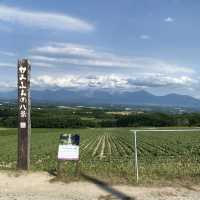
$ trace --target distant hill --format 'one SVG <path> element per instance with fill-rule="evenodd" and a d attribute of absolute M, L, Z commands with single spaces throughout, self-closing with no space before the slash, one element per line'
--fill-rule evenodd
<path fill-rule="evenodd" d="M 37 91 L 33 90 L 31 93 L 33 102 L 44 103 L 55 103 L 70 104 L 99 105 L 124 105 L 135 106 L 139 105 L 152 106 L 168 106 L 177 107 L 200 108 L 200 100 L 194 98 L 190 96 L 184 95 L 174 94 L 170 94 L 163 96 L 156 96 L 150 93 L 143 90 L 134 92 L 112 92 L 100 90 L 94 90 L 96 91 L 88 90 L 77 90 L 75 91 L 63 89 L 57 90 L 49 90 Z M 17 95 L 17 91 L 12 91 L 8 92 L 0 92 L 0 100 L 15 100 Z"/>

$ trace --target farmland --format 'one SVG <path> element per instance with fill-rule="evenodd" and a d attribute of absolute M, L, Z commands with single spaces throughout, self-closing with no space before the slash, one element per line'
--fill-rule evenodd
<path fill-rule="evenodd" d="M 81 138 L 80 149 L 80 168 L 81 172 L 86 173 L 99 178 L 108 179 L 112 182 L 124 182 L 135 183 L 134 165 L 134 157 L 133 134 L 130 130 L 132 128 L 88 128 L 84 129 L 32 129 L 31 146 L 31 170 L 39 170 L 52 171 L 57 169 L 57 151 L 60 133 L 75 133 L 80 134 Z M 199 179 L 200 169 L 199 163 L 200 159 L 200 132 L 155 132 L 138 132 L 138 154 L 140 178 L 140 182 L 145 182 L 161 180 L 168 180 L 188 178 L 195 182 Z M 0 169 L 14 169 L 16 165 L 17 133 L 17 129 L 6 129 L 2 128 L 0 131 Z M 68 163 L 63 163 L 62 167 L 64 176 L 73 175 L 74 173 L 73 162 Z"/>

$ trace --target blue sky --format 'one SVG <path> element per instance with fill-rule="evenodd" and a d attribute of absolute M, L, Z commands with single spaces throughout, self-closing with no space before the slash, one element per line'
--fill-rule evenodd
<path fill-rule="evenodd" d="M 32 64 L 32 85 L 34 89 L 58 88 L 56 87 L 75 89 L 104 89 L 112 91 L 132 91 L 144 89 L 158 95 L 168 94 L 173 92 L 190 95 L 200 98 L 199 90 L 200 80 L 200 72 L 199 68 L 200 62 L 199 56 L 200 48 L 199 40 L 200 32 L 200 1 L 196 0 L 117 0 L 86 0 L 82 1 L 78 0 L 69 1 L 63 0 L 40 1 L 26 0 L 15 1 L 9 0 L 0 0 L 0 90 L 14 89 L 16 84 L 16 65 L 17 59 L 26 57 L 30 59 Z"/>

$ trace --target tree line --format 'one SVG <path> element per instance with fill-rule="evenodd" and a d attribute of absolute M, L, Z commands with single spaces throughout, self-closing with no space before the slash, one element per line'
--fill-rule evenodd
<path fill-rule="evenodd" d="M 150 126 L 157 127 L 180 126 L 200 126 L 200 113 L 192 113 L 176 114 L 156 112 L 148 112 L 139 114 L 135 113 L 127 115 L 119 115 L 109 114 L 103 110 L 80 110 L 76 111 L 72 110 L 63 110 L 53 109 L 53 110 L 49 108 L 41 111 L 35 110 L 32 111 L 32 117 L 31 119 L 33 128 L 79 128 L 94 127 L 92 128 L 101 127 L 144 127 Z M 18 126 L 17 113 L 17 109 L 13 108 L 5 108 L 0 110 L 0 127 L 16 128 Z"/>

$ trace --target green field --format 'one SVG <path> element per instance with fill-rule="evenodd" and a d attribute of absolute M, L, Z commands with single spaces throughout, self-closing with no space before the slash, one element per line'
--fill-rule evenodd
<path fill-rule="evenodd" d="M 135 183 L 134 162 L 134 157 L 133 134 L 129 128 L 89 128 L 87 129 L 32 129 L 31 146 L 31 170 L 37 170 L 54 171 L 57 167 L 57 158 L 56 160 L 60 133 L 76 133 L 81 135 L 80 168 L 81 172 L 84 173 L 113 182 L 124 183 L 122 182 Z M 141 183 L 147 183 L 156 181 L 160 182 L 168 180 L 186 179 L 192 181 L 199 181 L 200 175 L 200 132 L 155 132 L 138 132 L 137 136 L 138 146 L 139 174 Z M 17 129 L 8 129 L 0 128 L 0 169 L 15 169 L 16 165 L 17 133 Z M 62 163 L 63 176 L 72 176 L 74 173 L 74 162 Z"/>

